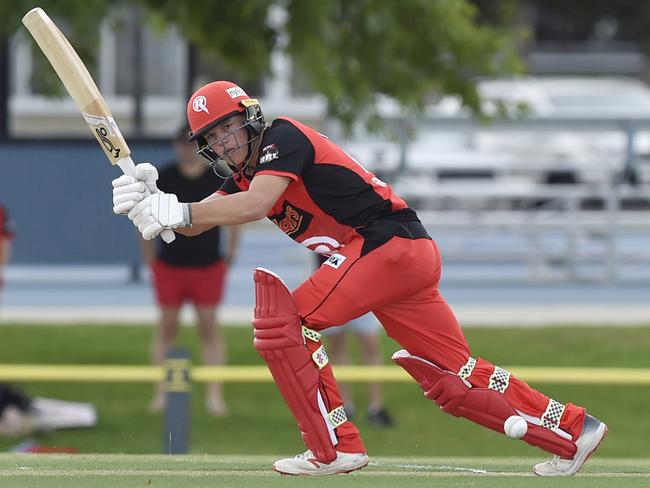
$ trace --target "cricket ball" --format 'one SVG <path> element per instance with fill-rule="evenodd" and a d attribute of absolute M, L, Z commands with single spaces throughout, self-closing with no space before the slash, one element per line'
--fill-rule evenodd
<path fill-rule="evenodd" d="M 518 439 L 524 436 L 527 432 L 527 422 L 520 416 L 515 415 L 508 417 L 504 423 L 504 432 L 508 437 Z"/>

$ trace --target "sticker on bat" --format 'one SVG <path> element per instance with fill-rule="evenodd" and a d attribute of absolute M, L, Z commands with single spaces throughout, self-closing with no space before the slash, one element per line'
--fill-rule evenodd
<path fill-rule="evenodd" d="M 96 136 L 105 148 L 108 152 L 109 151 L 114 158 L 118 159 L 120 154 L 120 149 L 115 147 L 112 142 L 108 137 L 108 132 L 105 126 L 97 127 L 95 129 Z"/>
<path fill-rule="evenodd" d="M 97 139 L 111 155 L 114 159 L 119 159 L 121 150 L 120 148 L 116 148 L 110 138 L 111 137 L 121 136 L 119 129 L 114 121 L 113 117 L 104 117 L 87 114 L 84 113 L 83 116 L 88 125 L 91 126 Z"/>

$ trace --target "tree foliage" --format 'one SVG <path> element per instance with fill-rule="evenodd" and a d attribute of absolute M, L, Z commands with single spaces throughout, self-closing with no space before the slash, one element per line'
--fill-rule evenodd
<path fill-rule="evenodd" d="M 518 63 L 512 35 L 506 28 L 478 25 L 476 7 L 465 0 L 412 0 L 397 2 L 390 0 L 362 0 L 348 1 L 292 0 L 289 5 L 290 52 L 298 65 L 307 73 L 316 89 L 327 96 L 332 113 L 346 121 L 359 114 L 373 116 L 377 95 L 385 95 L 396 99 L 408 107 L 420 109 L 431 95 L 444 93 L 460 95 L 464 103 L 476 111 L 481 110 L 475 86 L 477 76 L 492 76 L 517 71 Z"/>
<path fill-rule="evenodd" d="M 75 48 L 83 57 L 92 59 L 99 42 L 99 28 L 101 23 L 114 9 L 114 5 L 127 2 L 120 0 L 109 2 L 102 0 L 42 0 L 37 4 L 44 9 L 54 20 L 74 42 Z M 26 13 L 36 6 L 32 0 L 13 0 L 0 2 L 0 36 L 10 35 L 23 28 L 21 20 Z"/>
<path fill-rule="evenodd" d="M 175 0 L 83 0 L 43 0 L 39 3 L 50 15 L 66 21 L 76 46 L 91 50 L 98 38 L 98 27 L 102 19 L 123 5 L 139 5 L 145 9 L 147 18 L 158 25 L 176 24 L 185 36 L 200 49 L 249 77 L 264 77 L 270 73 L 270 55 L 282 37 L 282 28 L 286 29 L 288 42 L 283 46 L 302 75 L 306 77 L 314 91 L 326 96 L 330 114 L 349 124 L 359 118 L 370 120 L 377 114 L 376 103 L 380 96 L 392 97 L 408 108 L 418 110 L 432 97 L 447 94 L 458 95 L 474 112 L 480 112 L 480 102 L 474 85 L 479 76 L 496 76 L 516 72 L 520 66 L 516 50 L 518 35 L 510 23 L 509 15 L 504 15 L 496 22 L 480 23 L 476 6 L 468 0 L 218 0 L 200 3 Z M 25 0 L 0 3 L 0 34 L 13 33 L 20 25 L 20 17 L 34 5 Z M 279 7 L 286 11 L 287 17 L 284 27 L 268 21 L 270 9 Z M 501 3 L 512 7 L 514 0 Z"/>

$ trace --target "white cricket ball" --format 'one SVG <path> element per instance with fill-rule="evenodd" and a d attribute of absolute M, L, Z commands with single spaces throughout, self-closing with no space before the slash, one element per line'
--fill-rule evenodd
<path fill-rule="evenodd" d="M 518 439 L 526 435 L 528 429 L 526 420 L 520 416 L 514 415 L 506 419 L 504 423 L 504 432 L 508 437 Z"/>

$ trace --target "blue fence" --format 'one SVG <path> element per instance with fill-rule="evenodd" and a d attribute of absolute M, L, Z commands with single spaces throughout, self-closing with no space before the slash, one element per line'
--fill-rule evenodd
<path fill-rule="evenodd" d="M 94 140 L 86 141 L 13 141 L 0 144 L 0 202 L 7 206 L 18 229 L 12 260 L 13 264 L 68 263 L 98 263 L 102 264 L 132 262 L 138 259 L 138 251 L 133 229 L 126 220 L 112 215 L 110 181 L 120 174 L 119 168 L 110 165 Z M 171 145 L 163 141 L 130 143 L 134 160 L 163 164 L 171 160 L 173 156 Z"/>

